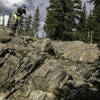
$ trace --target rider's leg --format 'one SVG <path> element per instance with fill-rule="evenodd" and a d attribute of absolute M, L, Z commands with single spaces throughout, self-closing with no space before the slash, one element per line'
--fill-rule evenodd
<path fill-rule="evenodd" d="M 18 24 L 17 23 L 17 19 L 14 19 L 13 24 L 14 25 Z"/>
<path fill-rule="evenodd" d="M 18 24 L 17 23 L 18 17 L 15 13 L 14 16 L 13 26 L 14 25 Z"/>
<path fill-rule="evenodd" d="M 12 24 L 12 28 L 11 28 L 13 31 L 14 33 L 16 31 L 18 22 L 18 17 L 15 13 L 14 15 L 14 19 Z"/>
<path fill-rule="evenodd" d="M 16 15 L 15 13 L 14 16 L 14 21 L 13 21 L 11 29 L 12 29 L 13 33 L 15 33 L 17 28 L 17 24 L 18 26 L 20 19 L 21 21 L 21 17 Z"/>

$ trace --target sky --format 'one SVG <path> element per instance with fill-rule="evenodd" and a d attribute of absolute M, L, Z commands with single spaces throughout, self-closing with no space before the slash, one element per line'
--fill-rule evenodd
<path fill-rule="evenodd" d="M 30 10 L 27 12 L 33 14 L 37 6 L 39 6 L 40 7 L 41 21 L 45 21 L 46 13 L 47 15 L 46 8 L 47 7 L 49 6 L 49 2 L 48 1 L 50 0 L 0 0 L 0 13 L 4 13 L 2 12 L 8 13 L 13 11 L 14 12 L 17 7 L 20 6 L 20 2 L 24 2 L 24 1 L 29 3 L 29 5 L 27 9 Z M 87 4 L 87 8 L 88 12 L 91 10 L 89 9 L 93 7 Z M 83 0 L 81 1 L 85 2 L 88 0 Z"/>
<path fill-rule="evenodd" d="M 22 2 L 27 2 L 29 5 L 27 9 L 27 11 L 29 14 L 33 14 L 34 15 L 35 10 L 39 5 L 41 19 L 40 20 L 41 29 L 40 27 L 41 32 L 43 29 L 42 27 L 43 27 L 47 13 L 46 9 L 49 5 L 49 1 L 48 3 L 49 0 L 0 0 L 0 25 L 2 22 L 2 15 L 1 17 L 2 13 L 4 13 L 8 14 L 12 12 L 15 13 L 13 12 L 17 9 L 16 8 L 20 6 Z M 87 11 L 89 12 L 92 7 L 93 9 L 93 5 L 91 5 L 87 4 Z M 7 14 L 5 18 L 6 20 L 5 24 L 7 24 L 8 15 L 7 17 Z M 84 5 L 84 2 L 88 1 L 86 0 L 82 0 L 83 2 Z"/>
<path fill-rule="evenodd" d="M 26 12 L 33 14 L 35 10 L 37 7 L 38 5 L 40 9 L 41 19 L 43 21 L 44 21 L 47 13 L 45 8 L 48 7 L 49 3 L 48 0 L 0 0 L 0 13 L 5 13 L 3 12 L 8 13 L 13 11 L 14 12 L 17 7 L 20 6 L 20 2 L 22 2 L 27 1 L 29 4 L 28 9 L 27 7 L 28 11 Z"/>

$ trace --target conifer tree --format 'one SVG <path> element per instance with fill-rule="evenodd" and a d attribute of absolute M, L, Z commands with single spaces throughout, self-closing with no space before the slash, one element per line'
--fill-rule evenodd
<path fill-rule="evenodd" d="M 80 16 L 79 22 L 77 26 L 77 29 L 79 36 L 80 34 L 79 39 L 80 40 L 87 42 L 88 42 L 88 31 L 87 27 L 88 29 L 87 22 L 87 14 L 86 7 L 86 3 L 84 3 L 84 7 L 83 5 L 82 10 Z"/>
<path fill-rule="evenodd" d="M 24 34 L 27 33 L 27 35 L 31 35 L 32 30 L 31 25 L 32 20 L 32 16 L 30 14 L 29 18 L 25 19 L 24 26 Z"/>
<path fill-rule="evenodd" d="M 50 5 L 47 9 L 48 12 L 47 17 L 46 23 L 44 28 L 49 38 L 56 40 L 73 40 L 73 38 L 75 34 L 73 34 L 73 31 L 76 27 L 76 23 L 75 19 L 79 19 L 79 16 L 78 16 L 80 13 L 79 14 L 80 10 L 79 10 L 81 7 L 81 1 L 79 0 L 50 0 Z"/>
<path fill-rule="evenodd" d="M 94 42 L 93 37 L 94 39 L 94 32 L 96 24 L 95 15 L 94 17 L 92 12 L 91 11 L 87 19 L 87 25 L 88 37 L 88 41 L 89 43 L 93 43 Z"/>
<path fill-rule="evenodd" d="M 93 16 L 95 17 L 96 25 L 95 23 L 94 31 L 93 40 L 98 43 L 100 43 L 100 0 L 92 0 L 94 4 Z"/>
<path fill-rule="evenodd" d="M 13 15 L 9 14 L 9 19 L 8 20 L 7 27 L 10 28 L 12 23 L 12 16 Z"/>
<path fill-rule="evenodd" d="M 82 10 L 80 15 L 79 24 L 78 23 L 79 26 L 78 27 L 80 31 L 84 30 L 86 19 L 86 15 L 87 17 L 86 12 L 87 14 L 86 9 L 86 3 L 85 3 Z"/>
<path fill-rule="evenodd" d="M 34 15 L 32 26 L 33 31 L 32 34 L 33 36 L 38 32 L 40 24 L 39 25 L 40 21 L 40 13 L 39 8 L 38 6 Z"/>
<path fill-rule="evenodd" d="M 5 14 L 3 14 L 3 18 L 2 23 L 3 27 L 5 24 Z"/>

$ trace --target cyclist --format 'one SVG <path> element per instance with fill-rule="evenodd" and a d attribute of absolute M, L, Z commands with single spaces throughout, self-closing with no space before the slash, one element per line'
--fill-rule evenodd
<path fill-rule="evenodd" d="M 14 14 L 14 15 L 13 28 L 16 29 L 14 26 L 18 25 L 18 24 L 20 21 L 23 14 L 27 17 L 26 12 L 26 10 L 27 4 L 22 4 L 21 7 L 17 8 L 17 9 Z"/>

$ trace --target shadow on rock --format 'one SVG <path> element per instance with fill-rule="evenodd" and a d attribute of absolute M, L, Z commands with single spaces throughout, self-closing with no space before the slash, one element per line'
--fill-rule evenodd
<path fill-rule="evenodd" d="M 63 89 L 58 89 L 57 94 L 56 93 L 57 100 L 100 100 L 100 89 L 98 90 L 92 90 L 88 88 L 89 87 L 82 85 L 84 86 L 75 87 L 69 88 L 71 89 L 67 89 L 63 90 L 65 89 L 61 90 Z"/>

